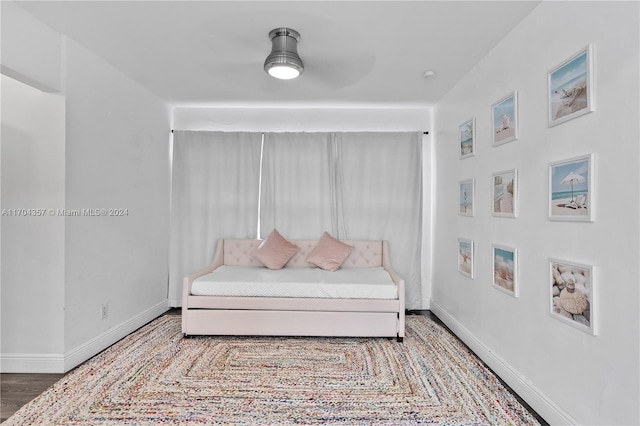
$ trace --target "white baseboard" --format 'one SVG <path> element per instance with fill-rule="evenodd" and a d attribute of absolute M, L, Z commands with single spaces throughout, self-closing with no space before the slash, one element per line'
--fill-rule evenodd
<path fill-rule="evenodd" d="M 64 370 L 64 354 L 41 354 L 19 353 L 13 353 L 9 354 L 0 354 L 0 373 L 62 373 Z"/>
<path fill-rule="evenodd" d="M 166 312 L 169 308 L 167 299 L 159 303 L 127 321 L 117 326 L 113 327 L 100 335 L 66 353 L 64 363 L 64 372 L 68 371 L 115 343 L 119 340 Z"/>
<path fill-rule="evenodd" d="M 430 310 L 431 306 L 431 299 L 429 298 L 423 298 L 422 301 L 422 309 L 425 310 Z"/>
<path fill-rule="evenodd" d="M 551 425 L 575 425 L 579 424 L 577 420 L 560 407 L 556 403 L 541 392 L 506 362 L 500 358 L 488 347 L 476 337 L 436 302 L 431 299 L 430 306 L 432 312 L 508 385 L 515 392 L 544 419 Z"/>
<path fill-rule="evenodd" d="M 5 373 L 65 373 L 113 344 L 127 335 L 141 327 L 164 313 L 169 309 L 167 299 L 128 320 L 114 327 L 85 343 L 63 354 L 34 354 L 16 353 L 0 354 L 0 372 Z"/>

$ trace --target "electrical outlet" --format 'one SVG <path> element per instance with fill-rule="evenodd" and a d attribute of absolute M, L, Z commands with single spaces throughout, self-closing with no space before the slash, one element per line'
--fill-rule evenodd
<path fill-rule="evenodd" d="M 100 305 L 100 319 L 103 320 L 108 316 L 108 304 L 106 303 Z"/>

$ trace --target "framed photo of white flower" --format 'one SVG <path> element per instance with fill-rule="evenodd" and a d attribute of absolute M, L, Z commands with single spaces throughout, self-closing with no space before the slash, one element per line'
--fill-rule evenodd
<path fill-rule="evenodd" d="M 459 126 L 459 139 L 460 159 L 468 158 L 475 155 L 475 118 L 472 118 Z"/>
<path fill-rule="evenodd" d="M 548 122 L 549 128 L 590 112 L 594 110 L 593 95 L 594 88 L 593 79 L 593 46 L 589 45 L 565 61 L 548 72 Z"/>
<path fill-rule="evenodd" d="M 595 299 L 594 270 L 593 266 L 555 259 L 549 259 L 549 303 L 551 316 L 573 327 L 592 335 L 596 335 L 594 303 Z"/>
<path fill-rule="evenodd" d="M 514 91 L 493 104 L 492 109 L 493 137 L 493 146 L 497 146 L 518 139 L 518 119 L 517 96 L 517 91 Z"/>
<path fill-rule="evenodd" d="M 464 238 L 458 238 L 458 268 L 459 272 L 468 277 L 472 279 L 474 278 L 474 244 L 473 240 L 468 239 Z"/>
<path fill-rule="evenodd" d="M 493 272 L 494 270 L 493 287 L 513 297 L 518 297 L 517 262 L 517 249 L 512 247 L 494 244 L 492 246 Z"/>

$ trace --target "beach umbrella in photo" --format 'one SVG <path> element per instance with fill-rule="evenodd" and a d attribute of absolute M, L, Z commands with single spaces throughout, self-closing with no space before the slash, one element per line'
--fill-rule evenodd
<path fill-rule="evenodd" d="M 576 183 L 581 183 L 585 181 L 584 177 L 574 172 L 572 172 L 564 178 L 560 183 L 564 185 L 568 185 L 571 184 L 571 202 L 573 202 L 574 201 L 573 196 L 573 185 Z"/>

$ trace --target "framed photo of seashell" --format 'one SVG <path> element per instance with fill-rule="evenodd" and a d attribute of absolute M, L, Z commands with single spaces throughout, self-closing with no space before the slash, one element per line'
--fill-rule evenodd
<path fill-rule="evenodd" d="M 501 99 L 492 105 L 493 140 L 493 146 L 497 146 L 518 139 L 518 119 L 517 96 L 517 91 L 514 91 Z"/>
<path fill-rule="evenodd" d="M 588 45 L 568 59 L 548 72 L 548 125 L 551 127 L 593 111 L 593 45 Z"/>
<path fill-rule="evenodd" d="M 550 312 L 551 316 L 565 323 L 592 335 L 596 335 L 594 302 L 595 298 L 594 283 L 594 266 L 554 259 L 550 259 L 549 268 L 549 280 Z"/>
<path fill-rule="evenodd" d="M 492 253 L 494 275 L 493 280 L 493 287 L 513 297 L 518 297 L 517 263 L 517 248 L 494 244 L 492 246 L 493 255 Z"/>
<path fill-rule="evenodd" d="M 472 118 L 459 126 L 459 158 L 462 159 L 470 157 L 475 155 L 475 118 Z"/>
<path fill-rule="evenodd" d="M 472 279 L 474 278 L 474 244 L 473 240 L 468 239 L 464 238 L 458 238 L 458 271 L 464 275 Z"/>

